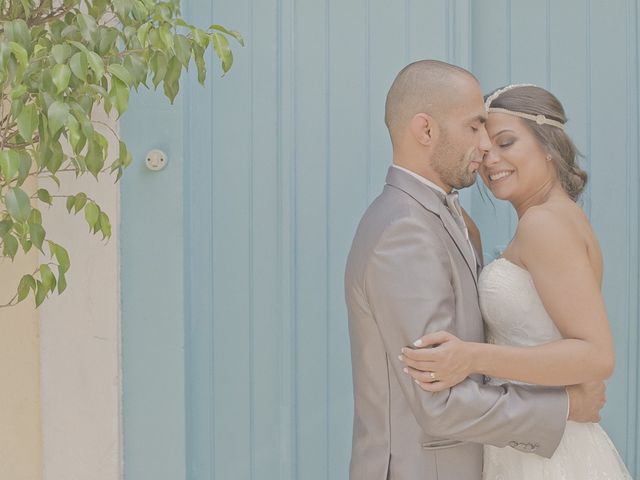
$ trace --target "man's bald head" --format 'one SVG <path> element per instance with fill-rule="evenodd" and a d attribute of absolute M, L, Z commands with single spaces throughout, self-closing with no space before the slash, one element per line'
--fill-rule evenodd
<path fill-rule="evenodd" d="M 436 60 L 422 60 L 407 65 L 396 77 L 388 93 L 385 108 L 385 122 L 390 132 L 392 143 L 398 134 L 410 121 L 417 113 L 426 113 L 437 119 L 444 112 L 455 104 L 456 94 L 456 87 L 460 84 L 460 80 L 471 79 L 477 82 L 476 78 L 468 71 L 460 67 Z"/>

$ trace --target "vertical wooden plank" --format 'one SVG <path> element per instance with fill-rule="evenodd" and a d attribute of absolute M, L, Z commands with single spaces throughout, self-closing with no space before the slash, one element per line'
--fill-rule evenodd
<path fill-rule="evenodd" d="M 279 268 L 278 274 L 279 298 L 281 305 L 280 335 L 282 348 L 280 354 L 281 371 L 280 392 L 280 457 L 281 479 L 297 480 L 297 460 L 296 385 L 295 302 L 296 289 L 295 256 L 295 200 L 294 193 L 296 112 L 295 107 L 296 80 L 295 61 L 295 0 L 277 0 L 278 10 L 278 130 L 278 203 L 279 207 L 278 220 L 278 248 L 277 253 Z"/>
<path fill-rule="evenodd" d="M 387 93 L 397 73 L 408 63 L 408 44 L 406 35 L 391 32 L 406 32 L 407 26 L 407 4 L 392 3 L 384 0 L 370 0 L 368 6 L 369 30 L 368 46 L 369 50 L 369 74 L 368 78 L 369 90 L 369 140 L 370 150 L 369 187 L 370 201 L 379 195 L 383 186 L 387 170 L 392 158 L 391 144 L 388 132 L 384 123 L 384 106 Z"/>
<path fill-rule="evenodd" d="M 121 255 L 124 469 L 126 478 L 135 480 L 150 477 L 162 480 L 183 479 L 185 475 L 184 339 L 183 313 L 182 210 L 182 97 L 177 97 L 174 106 L 169 106 L 168 100 L 159 93 L 142 91 L 131 98 L 131 110 L 123 117 L 121 132 L 135 160 L 123 178 L 121 189 Z M 145 154 L 152 148 L 159 148 L 168 154 L 169 164 L 162 172 L 151 172 L 144 165 Z"/>
<path fill-rule="evenodd" d="M 546 1 L 531 2 L 524 0 L 510 0 L 510 17 L 506 20 L 510 22 L 510 47 L 511 79 L 509 83 L 531 83 L 545 87 L 547 82 L 548 60 L 548 18 L 547 11 L 548 5 Z"/>
<path fill-rule="evenodd" d="M 251 64 L 251 95 L 253 100 L 251 124 L 252 144 L 251 160 L 253 197 L 252 202 L 252 274 L 253 292 L 252 305 L 253 317 L 252 366 L 253 370 L 251 408 L 253 413 L 252 444 L 253 452 L 251 478 L 282 479 L 280 464 L 280 444 L 277 440 L 280 436 L 280 350 L 285 346 L 280 343 L 280 304 L 278 283 L 279 259 L 277 254 L 279 233 L 278 124 L 278 65 L 277 60 L 278 38 L 278 5 L 276 0 L 262 1 L 251 0 L 250 5 L 251 26 L 247 46 Z"/>
<path fill-rule="evenodd" d="M 296 2 L 295 21 L 295 72 L 296 77 L 295 114 L 298 122 L 295 138 L 295 271 L 297 288 L 294 313 L 296 324 L 296 367 L 297 477 L 313 480 L 327 477 L 328 430 L 327 423 L 327 323 L 327 211 L 328 101 L 330 94 L 327 83 L 330 70 L 328 59 L 328 1 L 302 0 Z"/>
<path fill-rule="evenodd" d="M 589 49 L 587 24 L 588 20 L 588 6 L 586 2 L 556 2 L 551 4 L 549 21 L 550 25 L 550 55 L 549 62 L 550 68 L 548 89 L 562 102 L 568 118 L 567 127 L 567 132 L 585 158 L 578 159 L 581 167 L 588 171 L 588 165 L 590 138 L 589 100 L 591 63 Z M 588 187 L 581 200 L 582 205 L 586 206 Z M 567 62 L 567 58 L 571 58 L 572 62 Z"/>
<path fill-rule="evenodd" d="M 627 452 L 626 442 L 628 425 L 626 421 L 627 397 L 626 359 L 629 354 L 629 346 L 625 339 L 628 332 L 629 312 L 628 283 L 630 270 L 628 248 L 620 248 L 621 243 L 627 243 L 629 236 L 629 227 L 627 223 L 631 206 L 626 203 L 623 192 L 627 191 L 628 184 L 626 163 L 629 156 L 628 135 L 635 135 L 636 131 L 629 131 L 627 120 L 629 102 L 628 73 L 626 62 L 622 60 L 628 47 L 627 36 L 626 6 L 624 2 L 615 2 L 605 6 L 597 2 L 591 2 L 591 21 L 590 25 L 592 66 L 598 65 L 590 71 L 592 89 L 590 95 L 592 131 L 598 135 L 592 135 L 591 160 L 591 220 L 603 248 L 605 265 L 603 290 L 616 343 L 619 362 L 615 373 L 608 383 L 609 400 L 603 414 L 603 424 L 624 456 Z M 612 192 L 621 192 L 619 200 L 615 200 Z M 618 118 L 619 122 L 612 122 L 611 118 Z M 617 56 L 611 52 L 621 52 Z"/>
<path fill-rule="evenodd" d="M 511 30 L 509 21 L 511 17 L 511 0 L 500 0 L 480 5 L 472 2 L 472 63 L 472 71 L 478 78 L 483 89 L 486 93 L 511 82 Z M 494 198 L 478 177 L 477 187 L 471 187 L 471 214 L 480 228 L 482 236 L 485 263 L 498 256 L 511 239 L 513 231 L 511 206 L 506 202 Z"/>
<path fill-rule="evenodd" d="M 408 63 L 424 59 L 435 59 L 445 61 L 449 61 L 449 53 L 452 49 L 452 44 L 450 36 L 452 24 L 449 15 L 452 8 L 451 0 L 407 0 L 406 17 L 407 28 L 406 33 L 408 37 L 407 42 Z"/>
<path fill-rule="evenodd" d="M 216 297 L 213 287 L 213 219 L 211 214 L 213 206 L 212 182 L 213 170 L 213 149 L 211 131 L 213 120 L 213 79 L 220 72 L 213 51 L 208 51 L 205 59 L 208 67 L 207 78 L 204 87 L 198 83 L 196 70 L 191 67 L 185 83 L 185 137 L 185 208 L 185 248 L 184 252 L 187 268 L 185 279 L 186 303 L 185 308 L 186 336 L 185 353 L 187 377 L 186 402 L 186 420 L 187 476 L 189 480 L 212 479 L 217 458 L 214 437 L 214 414 L 215 410 L 213 374 L 213 307 Z M 201 27 L 206 27 L 213 22 L 212 3 L 190 1 L 183 7 L 187 20 Z"/>
<path fill-rule="evenodd" d="M 626 335 L 620 340 L 627 342 L 628 346 L 626 365 L 627 405 L 625 417 L 617 421 L 624 421 L 628 424 L 626 443 L 627 449 L 625 459 L 634 479 L 640 475 L 640 415 L 638 411 L 640 406 L 640 379 L 638 378 L 640 371 L 640 225 L 639 217 L 640 207 L 640 168 L 637 160 L 640 154 L 639 130 L 640 126 L 639 61 L 640 50 L 638 46 L 638 2 L 634 0 L 627 0 L 626 5 L 627 40 L 626 59 L 628 72 L 627 85 L 628 106 L 627 111 L 627 152 L 626 165 L 627 219 L 627 262 L 629 269 L 626 281 L 627 315 L 628 322 Z"/>
<path fill-rule="evenodd" d="M 329 424 L 328 479 L 346 479 L 350 459 L 353 406 L 352 384 L 347 316 L 344 299 L 344 266 L 358 220 L 367 206 L 367 119 L 368 95 L 363 86 L 366 76 L 366 19 L 364 13 L 366 9 L 366 0 L 347 2 L 332 0 L 329 5 L 330 19 L 329 49 L 330 53 L 329 102 L 329 192 L 328 201 L 329 223 L 328 238 L 329 272 L 328 310 L 329 314 L 328 379 L 328 420 Z"/>
<path fill-rule="evenodd" d="M 213 140 L 213 266 L 214 270 L 213 285 L 215 300 L 213 306 L 213 353 L 214 439 L 217 460 L 214 465 L 214 479 L 250 478 L 253 454 L 251 397 L 253 393 L 252 345 L 253 341 L 253 287 L 251 271 L 253 265 L 252 246 L 253 231 L 252 218 L 253 196 L 251 180 L 251 154 L 254 149 L 250 127 L 252 118 L 252 96 L 249 52 L 237 48 L 234 52 L 234 68 L 223 78 L 216 77 L 213 82 L 213 118 L 211 129 Z M 251 32 L 248 0 L 232 2 L 214 2 L 213 15 L 217 22 L 243 32 Z"/>
<path fill-rule="evenodd" d="M 446 20 L 450 25 L 449 45 L 447 61 L 471 71 L 471 4 L 470 0 L 451 0 L 448 15 Z M 460 202 L 467 212 L 472 212 L 473 192 L 478 188 L 473 186 L 470 188 L 466 188 L 460 191 Z M 475 181 L 481 182 L 479 175 Z"/>
<path fill-rule="evenodd" d="M 472 0 L 452 0 L 450 3 L 453 10 L 449 20 L 453 24 L 452 43 L 449 53 L 448 61 L 469 70 L 472 68 L 471 62 L 472 28 L 471 30 L 472 14 Z"/>
<path fill-rule="evenodd" d="M 633 118 L 630 138 L 632 147 L 630 149 L 631 155 L 627 160 L 629 167 L 629 172 L 627 176 L 629 184 L 629 200 L 628 221 L 631 235 L 635 242 L 630 245 L 630 256 L 629 261 L 632 266 L 628 283 L 630 304 L 629 309 L 629 329 L 628 340 L 632 348 L 629 358 L 629 369 L 627 377 L 630 386 L 628 394 L 627 419 L 630 426 L 627 438 L 628 450 L 626 459 L 633 477 L 637 479 L 640 474 L 640 411 L 640 343 L 640 168 L 636 160 L 640 153 L 640 93 L 640 49 L 638 45 L 640 34 L 640 10 L 637 0 L 628 0 L 629 10 L 628 21 L 630 32 L 628 40 L 633 47 L 629 49 L 628 61 L 631 65 L 631 77 L 633 81 L 629 83 L 634 92 L 635 100 L 634 104 L 635 110 Z"/>

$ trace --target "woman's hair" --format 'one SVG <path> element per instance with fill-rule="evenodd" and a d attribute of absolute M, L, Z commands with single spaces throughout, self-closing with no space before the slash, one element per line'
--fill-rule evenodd
<path fill-rule="evenodd" d="M 541 146 L 551 158 L 562 186 L 569 196 L 575 201 L 579 198 L 587 183 L 588 174 L 577 165 L 577 158 L 580 154 L 571 139 L 563 129 L 549 124 L 540 124 L 528 119 L 523 119 L 527 126 L 534 134 Z M 557 98 L 545 89 L 535 86 L 520 86 L 516 88 L 508 89 L 498 95 L 490 104 L 490 108 L 500 108 L 512 111 L 534 115 L 543 115 L 548 119 L 558 121 L 564 124 L 567 120 L 563 106 Z M 491 96 L 489 93 L 485 99 Z"/>

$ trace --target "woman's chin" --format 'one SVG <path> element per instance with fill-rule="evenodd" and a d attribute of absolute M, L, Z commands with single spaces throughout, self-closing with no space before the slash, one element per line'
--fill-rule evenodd
<path fill-rule="evenodd" d="M 498 188 L 489 188 L 492 194 L 496 199 L 503 200 L 508 200 L 510 196 L 508 192 L 504 189 Z"/>

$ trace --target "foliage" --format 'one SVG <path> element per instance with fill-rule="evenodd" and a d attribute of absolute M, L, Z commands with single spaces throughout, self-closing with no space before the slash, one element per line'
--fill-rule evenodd
<path fill-rule="evenodd" d="M 200 83 L 204 85 L 206 70 L 204 56 L 208 48 L 213 47 L 225 74 L 234 62 L 229 40 L 243 41 L 239 33 L 214 24 L 205 30 L 190 25 L 181 18 L 178 1 L 134 0 L 65 0 L 56 2 L 33 0 L 0 0 L 0 89 L 2 96 L 0 107 L 0 256 L 13 260 L 20 249 L 27 254 L 34 247 L 52 259 L 22 277 L 15 295 L 5 306 L 15 305 L 33 292 L 37 307 L 53 292 L 62 293 L 66 287 L 65 275 L 71 266 L 67 249 L 48 237 L 42 223 L 41 205 L 64 200 L 69 214 L 82 213 L 91 231 L 106 240 L 111 234 L 111 221 L 95 200 L 83 192 L 62 196 L 41 187 L 31 196 L 24 183 L 30 178 L 49 178 L 59 186 L 61 175 L 105 175 L 119 180 L 132 158 L 126 145 L 118 138 L 119 149 L 116 160 L 107 164 L 108 139 L 95 129 L 92 113 L 97 104 L 108 114 L 115 109 L 119 118 L 127 109 L 130 91 L 140 86 L 157 88 L 161 83 L 165 95 L 172 103 L 177 95 L 182 72 L 194 61 Z"/>

